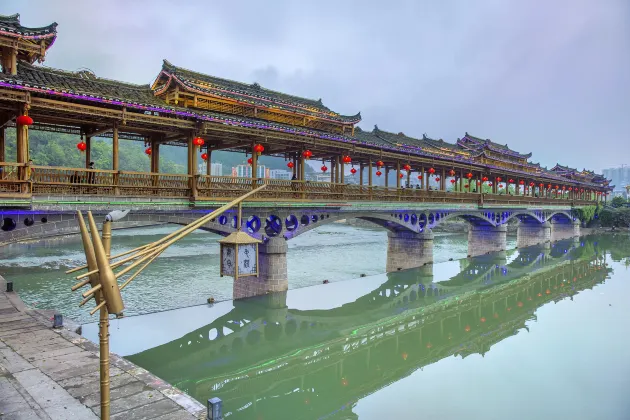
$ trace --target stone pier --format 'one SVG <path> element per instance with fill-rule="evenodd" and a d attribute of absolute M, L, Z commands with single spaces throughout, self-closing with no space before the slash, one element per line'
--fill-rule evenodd
<path fill-rule="evenodd" d="M 433 241 L 434 235 L 429 229 L 425 232 L 419 233 L 408 231 L 388 232 L 388 245 L 386 271 L 389 272 L 419 267 L 433 262 Z"/>
<path fill-rule="evenodd" d="M 281 237 L 269 238 L 267 243 L 259 245 L 259 276 L 246 277 L 240 278 L 234 282 L 233 289 L 233 299 L 238 299 L 261 295 L 265 295 L 268 292 L 280 292 L 288 290 L 287 260 L 286 255 L 288 247 L 285 239 Z"/>
<path fill-rule="evenodd" d="M 468 233 L 468 256 L 472 257 L 486 254 L 490 252 L 504 251 L 506 250 L 507 228 L 505 225 L 496 226 L 486 225 L 477 225 L 471 224 Z"/>
<path fill-rule="evenodd" d="M 579 221 L 574 221 L 570 222 L 555 222 L 551 223 L 551 241 L 553 242 L 580 236 L 580 225 Z"/>
<path fill-rule="evenodd" d="M 536 222 L 532 223 L 522 222 L 518 224 L 517 235 L 517 248 L 527 247 L 540 244 L 549 243 L 551 239 L 551 224 L 547 223 L 540 223 Z"/>

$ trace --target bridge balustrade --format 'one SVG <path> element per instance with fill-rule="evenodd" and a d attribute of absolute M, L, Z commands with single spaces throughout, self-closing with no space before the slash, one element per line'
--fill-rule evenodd
<path fill-rule="evenodd" d="M 267 188 L 256 195 L 257 199 L 270 200 L 345 201 L 412 202 L 490 204 L 513 206 L 540 205 L 569 202 L 575 205 L 589 205 L 594 201 L 552 197 L 534 197 L 530 195 L 512 195 L 487 193 L 431 190 L 331 183 L 327 182 L 234 177 L 228 176 L 198 175 L 151 173 L 79 168 L 63 168 L 0 162 L 0 196 L 28 198 L 32 194 L 71 195 L 105 195 L 174 197 L 189 198 L 196 192 L 195 199 L 229 199 L 243 194 L 262 184 L 266 184 Z"/>

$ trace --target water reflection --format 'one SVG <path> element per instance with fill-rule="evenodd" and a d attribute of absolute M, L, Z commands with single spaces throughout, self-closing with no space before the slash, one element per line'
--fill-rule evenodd
<path fill-rule="evenodd" d="M 546 303 L 567 298 L 604 281 L 609 273 L 604 254 L 614 239 L 605 238 L 560 241 L 552 246 L 525 248 L 511 254 L 495 254 L 439 265 L 412 270 L 387 274 L 387 282 L 357 299 L 329 310 L 301 310 L 288 308 L 286 294 L 275 294 L 234 303 L 234 308 L 206 325 L 170 342 L 128 357 L 132 361 L 177 386 L 200 401 L 216 396 L 222 398 L 230 419 L 359 418 L 350 411 L 358 400 L 426 366 L 451 355 L 465 357 L 475 353 L 483 355 L 496 343 L 526 327 L 526 322 L 536 318 L 535 311 Z M 434 282 L 434 275 L 449 265 L 459 264 L 459 272 L 444 281 Z M 630 255 L 628 235 L 616 239 L 615 248 L 628 250 L 621 259 Z"/>

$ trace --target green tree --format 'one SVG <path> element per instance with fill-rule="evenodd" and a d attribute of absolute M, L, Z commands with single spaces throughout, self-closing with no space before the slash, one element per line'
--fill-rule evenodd
<path fill-rule="evenodd" d="M 628 202 L 628 201 L 621 196 L 617 196 L 612 199 L 611 204 L 612 207 L 617 208 L 625 206 Z"/>

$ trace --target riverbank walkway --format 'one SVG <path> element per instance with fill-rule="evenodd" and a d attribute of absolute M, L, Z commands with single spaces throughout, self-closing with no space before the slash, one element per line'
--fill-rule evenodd
<path fill-rule="evenodd" d="M 26 307 L 15 292 L 7 293 L 5 280 L 0 276 L 0 364 L 0 420 L 88 420 L 99 419 L 100 410 L 98 346 L 79 335 L 65 329 L 52 329 L 52 311 L 32 310 Z M 206 418 L 206 408 L 190 397 L 141 368 L 115 354 L 110 354 L 111 396 L 111 419 L 140 420 L 190 420 Z"/>

